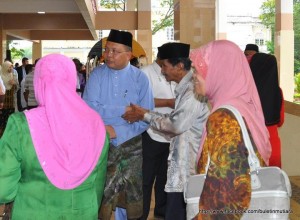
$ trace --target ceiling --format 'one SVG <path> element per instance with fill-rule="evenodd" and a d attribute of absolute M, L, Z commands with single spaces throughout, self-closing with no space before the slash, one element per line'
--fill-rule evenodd
<path fill-rule="evenodd" d="M 95 0 L 0 0 L 0 30 L 6 31 L 7 38 L 8 40 L 23 39 L 34 41 L 45 40 L 97 40 L 97 34 L 95 28 L 95 12 L 95 7 L 93 7 Z M 44 11 L 46 14 L 38 14 L 37 11 Z"/>

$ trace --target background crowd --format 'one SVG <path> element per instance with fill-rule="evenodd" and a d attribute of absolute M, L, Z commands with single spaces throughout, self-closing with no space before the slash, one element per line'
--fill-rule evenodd
<path fill-rule="evenodd" d="M 256 45 L 248 44 L 243 52 L 232 42 L 225 40 L 214 41 L 195 49 L 184 43 L 167 43 L 159 46 L 156 61 L 140 70 L 138 60 L 132 54 L 132 36 L 130 32 L 112 29 L 103 50 L 104 63 L 94 68 L 87 79 L 84 65 L 78 60 L 55 54 L 47 55 L 30 64 L 25 56 L 20 66 L 15 69 L 11 61 L 5 59 L 0 70 L 0 167 L 6 167 L 0 170 L 0 203 L 13 204 L 11 219 L 21 219 L 25 216 L 29 219 L 97 219 L 110 220 L 113 214 L 116 220 L 131 219 L 148 219 L 152 190 L 155 195 L 154 217 L 159 219 L 174 220 L 186 220 L 188 215 L 183 194 L 188 178 L 192 175 L 207 172 L 207 177 L 199 203 L 199 213 L 193 219 L 239 219 L 243 216 L 239 213 L 228 215 L 204 215 L 201 211 L 227 209 L 244 210 L 248 208 L 251 200 L 251 182 L 249 173 L 248 154 L 237 119 L 224 105 L 230 105 L 238 110 L 246 123 L 257 155 L 263 165 L 281 166 L 280 141 L 277 130 L 283 123 L 283 98 L 279 84 L 276 58 L 268 54 L 260 53 Z"/>

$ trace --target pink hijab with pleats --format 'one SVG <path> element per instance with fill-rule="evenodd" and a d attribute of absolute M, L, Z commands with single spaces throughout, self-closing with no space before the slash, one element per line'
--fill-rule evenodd
<path fill-rule="evenodd" d="M 72 189 L 78 186 L 86 180 L 95 167 L 98 161 L 102 151 L 106 134 L 105 126 L 100 116 L 85 103 L 76 92 L 76 84 L 77 78 L 75 66 L 72 60 L 63 55 L 57 54 L 52 54 L 44 57 L 39 60 L 35 68 L 34 79 L 35 96 L 39 104 L 37 108 L 25 112 L 29 127 L 34 147 L 40 164 L 44 172 L 51 183 L 58 188 L 63 189 Z"/>
<path fill-rule="evenodd" d="M 271 152 L 271 146 L 269 140 L 269 135 L 266 126 L 265 126 L 263 113 L 259 97 L 253 77 L 247 60 L 244 54 L 238 46 L 232 42 L 225 40 L 218 40 L 209 43 L 197 49 L 191 50 L 190 57 L 197 71 L 197 73 L 202 75 L 205 80 L 206 94 L 207 97 L 212 106 L 212 112 L 213 112 L 223 105 L 230 105 L 239 110 L 239 111 L 246 121 L 259 152 L 266 164 L 268 163 Z M 202 138 L 198 156 L 199 159 L 203 146 L 206 135 L 206 131 L 205 131 Z"/>

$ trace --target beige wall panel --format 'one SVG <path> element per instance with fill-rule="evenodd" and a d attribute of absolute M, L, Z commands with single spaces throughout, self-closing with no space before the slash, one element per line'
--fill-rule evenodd
<path fill-rule="evenodd" d="M 10 30 L 5 33 L 10 36 L 8 36 L 8 38 L 12 37 L 15 38 L 22 39 L 26 40 L 31 38 L 31 34 L 29 30 L 22 30 L 24 31 L 16 30 Z"/>
<path fill-rule="evenodd" d="M 98 12 L 96 16 L 95 29 L 100 30 L 108 30 L 112 29 L 127 30 L 147 30 L 151 29 L 151 12 L 147 11 L 138 11 L 140 12 L 132 11 L 120 11 L 116 12 L 106 11 L 100 11 L 102 12 Z"/>
<path fill-rule="evenodd" d="M 191 44 L 191 48 L 196 48 L 215 39 L 215 5 L 206 1 L 194 2 L 196 1 L 188 0 L 186 1 L 180 0 L 180 7 L 178 8 L 181 12 L 176 12 L 174 17 L 175 21 L 174 27 L 175 29 L 175 39 L 181 42 L 187 43 Z"/>
<path fill-rule="evenodd" d="M 133 11 L 119 12 L 108 12 L 102 11 L 96 15 L 96 20 L 95 29 L 100 30 L 120 29 L 121 30 L 135 30 L 137 29 L 138 19 L 138 13 Z"/>
<path fill-rule="evenodd" d="M 138 43 L 142 46 L 146 53 L 147 58 L 145 63 L 143 64 L 147 64 L 152 62 L 152 34 L 151 30 L 139 30 L 141 31 L 137 31 L 137 39 Z"/>
<path fill-rule="evenodd" d="M 34 63 L 36 59 L 41 58 L 42 56 L 42 41 L 38 42 L 40 43 L 33 43 L 32 48 L 32 63 Z"/>
<path fill-rule="evenodd" d="M 4 20 L 3 29 L 8 30 L 30 30 L 34 29 L 41 30 L 46 30 L 67 29 L 87 29 L 87 25 L 83 19 L 81 14 L 48 14 L 42 15 L 36 14 L 32 14 L 29 16 L 26 14 L 6 14 L 2 16 Z"/>
<path fill-rule="evenodd" d="M 138 25 L 137 29 L 140 30 L 147 30 L 151 29 L 151 12 L 149 11 L 139 11 L 138 14 Z"/>
<path fill-rule="evenodd" d="M 289 176 L 299 176 L 300 174 L 300 159 L 299 161 L 300 150 L 299 146 L 300 140 L 299 135 L 300 119 L 299 115 L 297 116 L 285 113 L 285 121 L 284 125 L 280 128 L 279 129 L 279 135 L 281 139 L 281 143 L 282 149 L 281 148 L 282 160 L 282 168 L 286 171 Z"/>
<path fill-rule="evenodd" d="M 31 39 L 40 40 L 94 40 L 94 39 L 89 30 L 77 31 L 76 30 L 74 31 L 69 30 L 65 31 L 60 31 L 56 30 L 58 31 L 31 31 Z"/>

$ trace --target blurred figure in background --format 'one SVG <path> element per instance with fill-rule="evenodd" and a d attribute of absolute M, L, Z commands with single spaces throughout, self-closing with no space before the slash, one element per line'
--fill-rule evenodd
<path fill-rule="evenodd" d="M 14 69 L 17 69 L 19 67 L 19 63 L 17 61 L 14 66 Z"/>
<path fill-rule="evenodd" d="M 24 81 L 23 81 L 26 77 L 27 73 L 25 67 L 28 63 L 29 65 L 29 61 L 27 57 L 23 57 L 22 60 L 22 65 L 17 68 L 16 70 L 18 74 L 18 78 L 19 86 L 17 92 L 17 110 L 19 111 L 23 111 L 26 107 L 27 106 L 23 106 L 26 104 L 25 99 L 23 94 L 24 90 Z"/>
<path fill-rule="evenodd" d="M 15 92 L 17 91 L 18 87 L 18 76 L 14 73 L 13 69 L 13 65 L 10 61 L 5 61 L 2 65 L 1 72 L 0 74 L 3 81 L 4 86 L 6 90 L 2 109 L 2 113 L 0 116 L 0 138 L 5 129 L 8 118 L 11 114 L 15 112 Z"/>
<path fill-rule="evenodd" d="M 76 90 L 77 94 L 81 97 L 83 93 L 85 84 L 85 78 L 82 72 L 82 68 L 83 64 L 81 63 L 79 59 L 75 58 L 74 57 L 73 61 L 76 67 L 77 75 L 77 83 Z"/>
<path fill-rule="evenodd" d="M 269 163 L 270 166 L 276 166 L 281 167 L 281 143 L 280 138 L 278 132 L 278 128 L 282 126 L 284 122 L 284 103 L 283 94 L 281 89 L 279 85 L 278 74 L 278 70 L 276 57 L 273 55 L 259 52 L 258 46 L 254 44 L 247 44 L 244 53 L 246 56 L 249 63 L 258 92 L 260 99 L 264 115 L 266 125 L 269 132 L 271 145 L 272 145 L 272 151 Z"/>
<path fill-rule="evenodd" d="M 135 57 L 130 60 L 130 64 L 138 68 L 140 68 L 140 66 L 139 59 L 136 57 Z"/>
<path fill-rule="evenodd" d="M 2 113 L 1 109 L 3 108 L 4 100 L 4 98 L 6 90 L 2 79 L 1 74 L 0 75 L 0 112 L 1 110 L 0 114 L 2 114 Z M 0 65 L 0 74 L 1 72 L 1 68 L 2 68 Z"/>
<path fill-rule="evenodd" d="M 24 87 L 25 91 L 24 93 L 24 97 L 27 103 L 27 109 L 29 110 L 33 108 L 37 107 L 38 104 L 35 97 L 34 84 L 33 85 L 34 71 L 34 65 L 30 64 L 27 64 L 25 68 L 26 68 L 26 72 L 28 72 L 28 73 L 25 79 Z"/>

